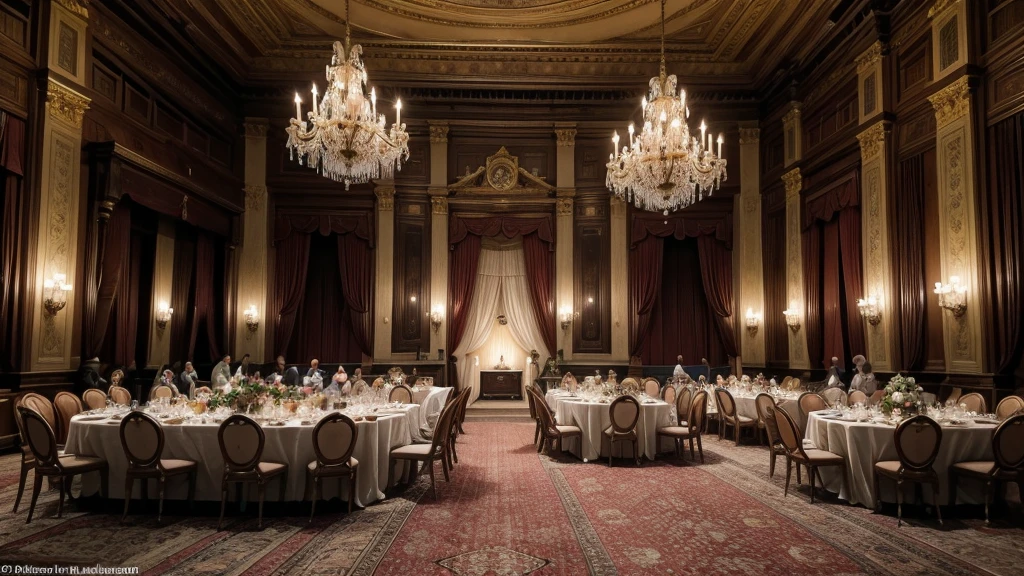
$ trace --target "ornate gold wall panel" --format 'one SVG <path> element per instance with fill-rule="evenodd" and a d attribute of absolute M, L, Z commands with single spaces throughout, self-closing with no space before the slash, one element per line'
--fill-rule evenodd
<path fill-rule="evenodd" d="M 736 299 L 733 312 L 733 317 L 739 332 L 740 353 L 744 365 L 765 366 L 765 343 L 766 329 L 764 319 L 765 309 L 761 215 L 760 174 L 760 131 L 755 124 L 751 126 L 740 125 L 740 194 L 736 197 L 734 211 L 734 234 L 736 238 L 734 245 L 734 279 Z M 758 331 L 752 334 L 746 328 L 745 314 L 748 308 L 763 316 Z"/>
<path fill-rule="evenodd" d="M 862 176 L 861 204 L 862 222 L 863 293 L 865 298 L 875 296 L 879 301 L 881 321 L 875 326 L 864 322 L 868 360 L 876 371 L 887 371 L 892 369 L 893 345 L 894 334 L 892 330 L 894 293 L 890 279 L 891 262 L 888 226 L 888 201 L 889 195 L 886 158 L 891 132 L 891 124 L 880 120 L 858 135 L 861 150 Z M 858 317 L 850 321 L 864 321 Z"/>
<path fill-rule="evenodd" d="M 806 330 L 804 324 L 806 320 L 804 292 L 801 223 L 801 209 L 802 199 L 800 193 L 802 189 L 802 178 L 798 167 L 782 175 L 786 188 L 786 253 L 788 308 L 798 313 L 801 325 L 797 331 L 789 330 L 790 368 L 811 368 L 807 348 Z"/>

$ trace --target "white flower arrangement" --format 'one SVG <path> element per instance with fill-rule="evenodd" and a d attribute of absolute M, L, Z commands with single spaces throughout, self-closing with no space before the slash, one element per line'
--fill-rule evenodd
<path fill-rule="evenodd" d="M 904 377 L 900 374 L 896 374 L 889 382 L 884 389 L 884 395 L 880 403 L 881 409 L 886 413 L 907 414 L 916 410 L 923 388 L 918 385 L 913 377 Z"/>

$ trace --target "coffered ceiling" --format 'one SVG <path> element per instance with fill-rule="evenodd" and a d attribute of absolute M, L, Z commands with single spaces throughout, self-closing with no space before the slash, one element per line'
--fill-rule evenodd
<path fill-rule="evenodd" d="M 443 86 L 534 87 L 620 87 L 623 80 L 643 79 L 657 72 L 660 7 L 659 0 L 351 0 L 353 40 L 361 43 L 374 82 Z M 829 31 L 829 15 L 841 0 L 668 0 L 666 8 L 666 48 L 670 71 L 682 77 L 683 82 L 752 89 L 788 59 L 798 59 Z M 311 77 L 328 63 L 332 41 L 345 37 L 345 0 L 152 0 L 147 9 L 153 17 L 171 22 L 176 30 L 236 79 L 248 83 Z"/>

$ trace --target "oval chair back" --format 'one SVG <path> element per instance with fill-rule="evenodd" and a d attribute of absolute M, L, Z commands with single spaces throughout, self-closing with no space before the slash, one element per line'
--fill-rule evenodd
<path fill-rule="evenodd" d="M 901 422 L 897 427 L 894 433 L 895 446 L 902 468 L 914 472 L 931 472 L 933 464 L 938 454 L 942 437 L 942 431 L 937 422 L 925 415 L 917 415 Z"/>
<path fill-rule="evenodd" d="M 227 472 L 249 472 L 255 470 L 261 458 L 265 442 L 265 434 L 259 425 L 249 417 L 240 414 L 236 414 L 227 418 L 220 426 L 218 430 L 218 441 Z"/>
<path fill-rule="evenodd" d="M 661 386 L 658 380 L 652 377 L 643 379 L 643 385 L 644 391 L 649 397 L 654 398 L 658 398 Z"/>
<path fill-rule="evenodd" d="M 639 403 L 634 397 L 628 395 L 624 395 L 615 399 L 611 404 L 609 408 L 609 413 L 613 432 L 617 434 L 627 434 L 634 431 L 639 417 L 640 408 Z"/>
<path fill-rule="evenodd" d="M 82 395 L 82 399 L 86 407 L 91 410 L 105 408 L 108 397 L 105 393 L 98 389 L 92 388 L 84 391 Z"/>
<path fill-rule="evenodd" d="M 1000 473 L 1021 473 L 1024 468 L 1024 415 L 1017 415 L 1011 417 L 1000 424 L 993 435 L 993 453 Z"/>
<path fill-rule="evenodd" d="M 366 392 L 367 388 L 367 383 L 363 380 L 357 380 L 353 385 L 351 391 L 351 395 L 358 396 Z"/>
<path fill-rule="evenodd" d="M 569 390 L 571 392 L 575 392 L 577 387 L 577 383 L 576 379 L 571 372 L 566 372 L 562 379 L 561 384 L 561 388 Z"/>
<path fill-rule="evenodd" d="M 782 381 L 780 385 L 782 389 L 788 389 L 788 387 L 793 378 L 791 377 L 793 376 L 785 376 Z"/>
<path fill-rule="evenodd" d="M 18 401 L 17 405 L 28 407 L 44 418 L 53 431 L 57 430 L 58 425 L 54 408 L 51 402 L 43 396 L 37 393 L 30 392 L 23 395 Z"/>
<path fill-rule="evenodd" d="M 69 392 L 63 391 L 56 394 L 53 404 L 57 414 L 58 428 L 57 426 L 58 444 L 65 444 L 67 440 L 71 418 L 83 411 L 82 404 L 78 397 Z"/>
<path fill-rule="evenodd" d="M 872 406 L 878 404 L 884 396 L 884 390 L 877 390 L 869 397 L 867 405 Z"/>
<path fill-rule="evenodd" d="M 41 469 L 38 473 L 48 470 L 55 470 L 59 465 L 58 452 L 55 433 L 50 425 L 43 416 L 33 409 L 22 405 L 17 407 L 18 411 L 21 416 L 26 435 L 26 440 L 32 453 L 35 457 L 37 466 Z"/>
<path fill-rule="evenodd" d="M 153 388 L 150 397 L 151 399 L 158 398 L 169 398 L 173 397 L 173 393 L 172 389 L 168 386 L 164 385 L 160 385 Z"/>
<path fill-rule="evenodd" d="M 319 466 L 324 467 L 330 466 L 347 465 L 355 448 L 358 435 L 358 429 L 354 421 L 346 415 L 336 412 L 326 416 L 317 423 L 313 431 L 313 446 Z"/>
<path fill-rule="evenodd" d="M 866 405 L 868 401 L 868 396 L 863 392 L 859 390 L 855 390 L 850 393 L 847 399 L 849 405 L 854 405 L 858 403 L 864 404 Z"/>
<path fill-rule="evenodd" d="M 798 404 L 801 415 L 805 422 L 810 412 L 824 410 L 828 407 L 824 398 L 817 393 L 809 392 L 805 392 L 798 398 Z"/>
<path fill-rule="evenodd" d="M 663 401 L 670 405 L 674 405 L 677 396 L 675 388 L 671 384 L 666 384 L 661 391 L 661 397 Z"/>
<path fill-rule="evenodd" d="M 687 425 L 692 433 L 698 432 L 702 430 L 706 416 L 708 404 L 708 392 L 701 390 L 694 394 L 688 413 Z"/>
<path fill-rule="evenodd" d="M 627 377 L 622 380 L 621 385 L 622 389 L 628 392 L 637 392 L 641 389 L 639 383 L 634 377 Z"/>
<path fill-rule="evenodd" d="M 987 407 L 985 399 L 980 393 L 974 392 L 961 396 L 958 401 L 958 404 L 965 405 L 967 410 L 981 414 L 987 412 Z"/>
<path fill-rule="evenodd" d="M 120 440 L 130 469 L 151 468 L 156 468 L 159 463 L 164 444 L 164 435 L 160 424 L 151 416 L 140 411 L 133 411 L 123 418 L 120 425 Z"/>
<path fill-rule="evenodd" d="M 788 390 L 800 390 L 802 385 L 800 378 L 792 378 L 789 383 Z"/>
<path fill-rule="evenodd" d="M 843 405 L 848 405 L 848 397 L 846 392 L 842 389 L 838 387 L 832 387 L 834 388 L 829 388 L 822 392 L 822 397 L 827 401 L 830 406 L 834 406 L 837 401 Z"/>
<path fill-rule="evenodd" d="M 736 416 L 735 402 L 731 393 L 726 388 L 715 388 L 715 397 L 720 417 L 735 418 Z"/>
<path fill-rule="evenodd" d="M 755 398 L 755 406 L 759 419 L 763 424 L 770 443 L 773 445 L 779 441 L 779 433 L 776 415 L 775 416 L 776 405 L 774 400 L 769 394 L 763 393 L 759 393 Z"/>
<path fill-rule="evenodd" d="M 108 395 L 112 401 L 117 404 L 127 406 L 131 404 L 131 393 L 126 389 L 119 386 L 112 386 L 109 388 Z"/>
<path fill-rule="evenodd" d="M 676 407 L 677 417 L 678 421 L 690 421 L 688 420 L 692 405 L 693 393 L 689 387 L 682 387 L 677 396 Z"/>
<path fill-rule="evenodd" d="M 531 419 L 535 420 L 538 418 L 536 404 L 535 406 L 534 385 L 532 384 L 526 384 L 526 395 Z"/>
<path fill-rule="evenodd" d="M 413 404 L 413 394 L 411 388 L 403 384 L 403 385 L 396 386 L 389 392 L 389 402 L 393 402 L 398 401 L 404 404 Z"/>
<path fill-rule="evenodd" d="M 385 383 L 384 379 L 381 377 L 377 377 L 373 382 L 373 387 L 375 390 L 379 389 L 383 387 Z"/>
<path fill-rule="evenodd" d="M 803 450 L 798 426 L 785 408 L 778 407 L 774 411 L 776 417 L 776 421 L 779 433 L 779 439 L 789 454 L 802 454 Z"/>
<path fill-rule="evenodd" d="M 452 428 L 454 421 L 454 417 L 458 410 L 458 402 L 453 402 L 446 405 L 442 410 L 439 416 L 433 432 L 431 454 L 439 454 L 445 449 L 451 436 Z"/>
<path fill-rule="evenodd" d="M 1003 420 L 1011 416 L 1024 408 L 1024 399 L 1015 395 L 1011 395 L 999 402 L 995 411 L 997 418 Z"/>

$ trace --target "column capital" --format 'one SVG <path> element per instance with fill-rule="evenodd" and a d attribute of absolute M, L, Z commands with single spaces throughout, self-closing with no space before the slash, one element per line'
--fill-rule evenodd
<path fill-rule="evenodd" d="M 861 150 L 862 162 L 867 162 L 873 159 L 881 153 L 885 141 L 886 133 L 891 131 L 891 122 L 883 120 L 873 124 L 857 135 Z"/>
<path fill-rule="evenodd" d="M 89 16 L 88 11 L 88 0 L 54 0 L 55 3 L 61 6 L 70 12 L 80 17 L 84 20 L 88 20 Z"/>
<path fill-rule="evenodd" d="M 882 57 L 883 47 L 881 41 L 875 41 L 868 49 L 855 59 L 855 64 L 857 68 L 858 74 L 862 74 L 870 70 Z"/>
<path fill-rule="evenodd" d="M 574 201 L 572 197 L 558 197 L 556 200 L 556 212 L 557 216 L 572 216 L 573 212 L 573 207 Z"/>
<path fill-rule="evenodd" d="M 799 196 L 802 188 L 802 178 L 799 167 L 794 169 L 782 175 L 782 180 L 784 181 L 787 200 L 795 196 Z"/>
<path fill-rule="evenodd" d="M 429 128 L 430 136 L 430 144 L 438 144 L 447 143 L 447 137 L 449 130 L 449 126 L 447 122 L 430 122 Z"/>
<path fill-rule="evenodd" d="M 53 119 L 63 122 L 78 129 L 82 128 L 84 113 L 89 107 L 90 99 L 67 87 L 50 78 L 47 87 L 46 108 Z"/>
<path fill-rule="evenodd" d="M 928 18 L 934 18 L 941 15 L 949 8 L 957 4 L 961 0 L 936 0 L 933 6 L 929 9 Z"/>
<path fill-rule="evenodd" d="M 759 144 L 760 129 L 756 127 L 748 127 L 741 124 L 739 128 L 739 141 L 740 145 L 755 145 Z"/>
<path fill-rule="evenodd" d="M 575 145 L 575 138 L 577 134 L 577 130 L 574 128 L 556 128 L 555 132 L 557 140 L 557 146 L 562 147 L 571 147 Z"/>
<path fill-rule="evenodd" d="M 970 88 L 968 76 L 965 75 L 934 94 L 928 98 L 934 108 L 937 126 L 939 129 L 968 114 L 970 107 Z"/>
<path fill-rule="evenodd" d="M 783 117 L 783 124 L 788 127 L 796 121 L 800 119 L 802 103 L 797 101 L 794 101 L 789 103 L 789 110 Z"/>
<path fill-rule="evenodd" d="M 380 211 L 385 212 L 393 211 L 394 205 L 395 188 L 393 185 L 379 184 L 374 188 L 374 192 L 378 200 L 377 204 Z"/>
<path fill-rule="evenodd" d="M 269 121 L 265 118 L 246 118 L 243 124 L 244 132 L 244 136 L 247 138 L 261 138 L 265 139 L 267 135 Z"/>
<path fill-rule="evenodd" d="M 432 213 L 435 214 L 444 215 L 448 214 L 448 198 L 445 196 L 431 196 Z"/>

